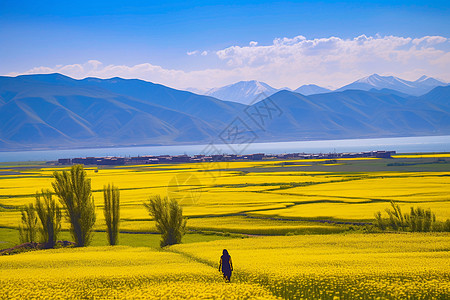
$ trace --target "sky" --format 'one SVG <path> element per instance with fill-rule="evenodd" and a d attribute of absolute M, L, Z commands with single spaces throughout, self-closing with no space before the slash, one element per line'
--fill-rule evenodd
<path fill-rule="evenodd" d="M 296 88 L 304 84 L 316 84 L 334 89 L 370 74 L 391 75 L 410 80 L 426 75 L 450 82 L 450 1 L 264 1 L 115 1 L 39 1 L 1 0 L 0 5 L 0 74 L 8 76 L 41 73 L 60 73 L 79 79 L 87 77 L 109 78 L 114 77 L 137 78 L 181 89 L 194 88 L 203 90 L 233 83 L 242 80 L 259 80 L 278 88 L 285 87 Z"/>

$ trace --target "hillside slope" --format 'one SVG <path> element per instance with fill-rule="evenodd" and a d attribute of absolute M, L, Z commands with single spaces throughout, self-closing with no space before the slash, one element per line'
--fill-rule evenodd
<path fill-rule="evenodd" d="M 139 80 L 128 80 L 119 78 L 105 79 L 89 78 L 77 80 L 59 74 L 0 77 L 0 150 L 52 149 L 59 148 L 119 146 L 192 144 L 240 142 L 236 133 L 251 134 L 251 140 L 259 142 L 406 136 L 433 135 L 450 135 L 450 86 L 437 87 L 425 95 L 414 97 L 388 89 L 364 91 L 360 90 L 350 90 L 305 96 L 291 91 L 280 91 L 250 106 L 186 92 Z M 224 136 L 235 138 L 227 140 Z"/>

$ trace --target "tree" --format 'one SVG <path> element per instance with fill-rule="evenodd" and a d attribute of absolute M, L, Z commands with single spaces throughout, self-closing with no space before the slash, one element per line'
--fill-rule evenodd
<path fill-rule="evenodd" d="M 66 211 L 66 217 L 71 225 L 71 233 L 77 246 L 81 247 L 89 245 L 92 237 L 92 229 L 96 219 L 94 200 L 92 196 L 91 185 L 91 181 L 87 177 L 87 175 L 82 165 L 73 165 L 70 171 L 54 172 L 55 182 L 51 183 L 55 192 Z"/>
<path fill-rule="evenodd" d="M 46 190 L 42 189 L 41 193 L 36 192 L 36 211 L 41 223 L 42 227 L 39 228 L 44 243 L 46 248 L 53 248 L 56 243 L 58 235 L 61 229 L 61 212 L 60 208 L 52 197 L 52 192 L 48 189 Z M 43 202 L 41 202 L 41 197 L 43 198 Z"/>
<path fill-rule="evenodd" d="M 426 210 L 422 208 L 418 207 L 417 208 L 411 207 L 409 215 L 405 215 L 406 220 L 409 227 L 412 232 L 431 232 L 436 222 L 435 214 L 431 212 L 431 208 Z"/>
<path fill-rule="evenodd" d="M 108 184 L 108 186 L 104 186 L 104 214 L 107 227 L 108 241 L 110 245 L 116 245 L 118 241 L 119 228 L 120 214 L 120 193 L 119 189 L 112 184 Z"/>
<path fill-rule="evenodd" d="M 382 218 L 382 216 L 381 212 L 377 212 L 376 214 L 375 212 L 375 221 L 376 219 L 375 225 L 382 230 L 384 230 L 388 227 L 387 226 L 385 219 Z"/>
<path fill-rule="evenodd" d="M 397 204 L 392 200 L 390 201 L 392 209 L 391 211 L 389 208 L 385 210 L 387 212 L 389 219 L 389 224 L 393 229 L 394 230 L 405 230 L 406 225 L 405 222 L 404 216 L 403 216 L 399 205 Z"/>
<path fill-rule="evenodd" d="M 21 211 L 21 219 L 22 223 L 19 227 L 19 236 L 21 243 L 33 242 L 32 243 L 36 242 L 37 232 L 37 218 L 35 209 L 32 203 L 24 207 Z"/>
<path fill-rule="evenodd" d="M 148 209 L 149 213 L 155 220 L 157 229 L 161 234 L 161 240 L 160 245 L 161 247 L 181 243 L 182 237 L 185 233 L 186 221 L 183 217 L 182 212 L 182 208 L 175 199 L 168 199 L 167 197 L 161 198 L 158 194 L 149 198 L 149 203 L 144 203 L 144 206 Z"/>

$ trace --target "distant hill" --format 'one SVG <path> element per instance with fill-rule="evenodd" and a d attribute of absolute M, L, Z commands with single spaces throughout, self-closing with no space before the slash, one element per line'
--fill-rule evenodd
<path fill-rule="evenodd" d="M 412 96 L 395 90 L 385 88 L 381 89 L 377 89 L 373 88 L 369 90 L 370 92 L 375 93 L 390 94 L 395 95 L 406 98 L 410 97 Z"/>
<path fill-rule="evenodd" d="M 331 92 L 331 90 L 326 88 L 324 88 L 314 84 L 307 84 L 309 85 L 304 85 L 296 89 L 295 92 L 306 96 L 315 94 L 319 94 Z"/>
<path fill-rule="evenodd" d="M 445 86 L 449 84 L 424 75 L 415 81 L 410 81 L 392 76 L 381 76 L 377 74 L 373 74 L 346 85 L 336 90 L 338 92 L 348 90 L 361 90 L 365 91 L 378 90 L 383 90 L 384 93 L 389 90 L 400 95 L 408 95 L 419 96 L 425 94 L 438 86 Z M 247 105 L 268 97 L 280 91 L 284 90 L 293 91 L 287 88 L 276 89 L 263 82 L 253 80 L 251 81 L 242 81 L 222 87 L 211 89 L 205 92 L 191 88 L 190 91 L 197 93 L 211 96 L 221 100 L 231 101 Z M 307 96 L 317 94 L 330 93 L 332 90 L 313 84 L 299 86 L 294 92 Z"/>
<path fill-rule="evenodd" d="M 252 80 L 254 81 L 242 81 L 222 87 L 212 89 L 202 94 L 208 95 L 223 100 L 232 101 L 248 105 L 261 100 L 283 90 L 292 91 L 290 88 L 286 87 L 279 89 L 274 88 L 263 82 Z M 331 90 L 312 84 L 308 84 L 297 88 L 294 92 L 300 93 L 304 95 L 308 95 L 331 92 Z M 195 91 L 193 88 L 191 91 Z"/>
<path fill-rule="evenodd" d="M 218 88 L 215 88 L 208 91 L 204 94 L 223 100 L 232 101 L 243 104 L 247 105 L 257 101 L 261 100 L 279 91 L 278 89 L 274 88 L 267 84 L 263 82 L 253 80 L 251 81 L 241 81 L 233 84 Z"/>
<path fill-rule="evenodd" d="M 448 84 L 430 77 L 424 76 L 421 77 L 415 81 L 409 81 L 392 76 L 381 76 L 377 74 L 375 74 L 362 78 L 350 84 L 343 86 L 335 91 L 343 91 L 352 89 L 359 90 L 363 90 L 368 91 L 374 88 L 377 89 L 389 89 L 397 91 L 405 94 L 419 96 L 424 94 L 430 91 L 434 88 L 438 86 L 445 86 Z"/>
<path fill-rule="evenodd" d="M 352 90 L 307 96 L 286 91 L 281 91 L 269 97 L 279 108 L 283 112 L 282 117 L 276 118 L 262 131 L 257 133 L 262 137 L 272 136 L 272 139 L 283 140 L 304 140 L 387 137 L 401 136 L 442 135 L 450 134 L 450 87 L 438 87 L 427 94 L 419 97 L 401 97 L 394 94 L 388 94 L 356 90 Z"/>
<path fill-rule="evenodd" d="M 197 142 L 208 142 L 217 135 L 216 128 L 224 128 L 241 108 L 240 104 L 221 101 L 211 97 L 201 96 L 188 92 L 171 89 L 167 87 L 139 80 L 127 80 L 119 78 L 105 79 L 88 78 L 83 80 L 77 80 L 58 74 L 10 77 L 0 77 L 0 130 L 1 148 L 11 148 L 92 147 L 123 145 L 169 144 Z"/>
<path fill-rule="evenodd" d="M 234 136 L 232 121 L 245 122 L 245 128 L 258 142 L 381 137 L 431 135 L 450 135 L 450 86 L 437 87 L 418 98 L 389 89 L 349 90 L 305 96 L 296 92 L 280 91 L 250 106 L 195 94 L 140 80 L 115 78 L 107 79 L 89 78 L 78 80 L 58 74 L 10 77 L 0 76 L 0 151 L 19 150 L 119 146 L 220 143 L 222 135 Z M 267 111 L 267 104 L 272 107 L 274 111 Z"/>

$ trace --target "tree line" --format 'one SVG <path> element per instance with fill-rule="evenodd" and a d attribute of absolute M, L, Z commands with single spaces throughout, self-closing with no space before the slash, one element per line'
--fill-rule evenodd
<path fill-rule="evenodd" d="M 42 189 L 41 192 L 36 192 L 35 203 L 27 205 L 21 209 L 21 223 L 19 227 L 19 235 L 21 243 L 40 241 L 45 249 L 55 247 L 61 228 L 62 211 L 66 220 L 70 225 L 70 231 L 76 246 L 81 247 L 87 246 L 91 243 L 93 230 L 96 220 L 95 205 L 91 187 L 91 180 L 84 169 L 83 165 L 73 165 L 69 171 L 57 171 L 53 172 L 54 182 L 52 182 L 53 192 L 49 189 Z M 181 207 L 175 199 L 155 195 L 150 197 L 144 205 L 156 223 L 156 227 L 161 234 L 160 247 L 180 243 L 185 232 L 186 220 L 183 216 Z M 110 245 L 118 245 L 120 218 L 120 191 L 118 187 L 111 183 L 103 187 L 103 195 L 104 201 L 103 210 L 106 226 L 107 240 Z M 62 207 L 60 207 L 52 195 L 56 195 Z"/>

